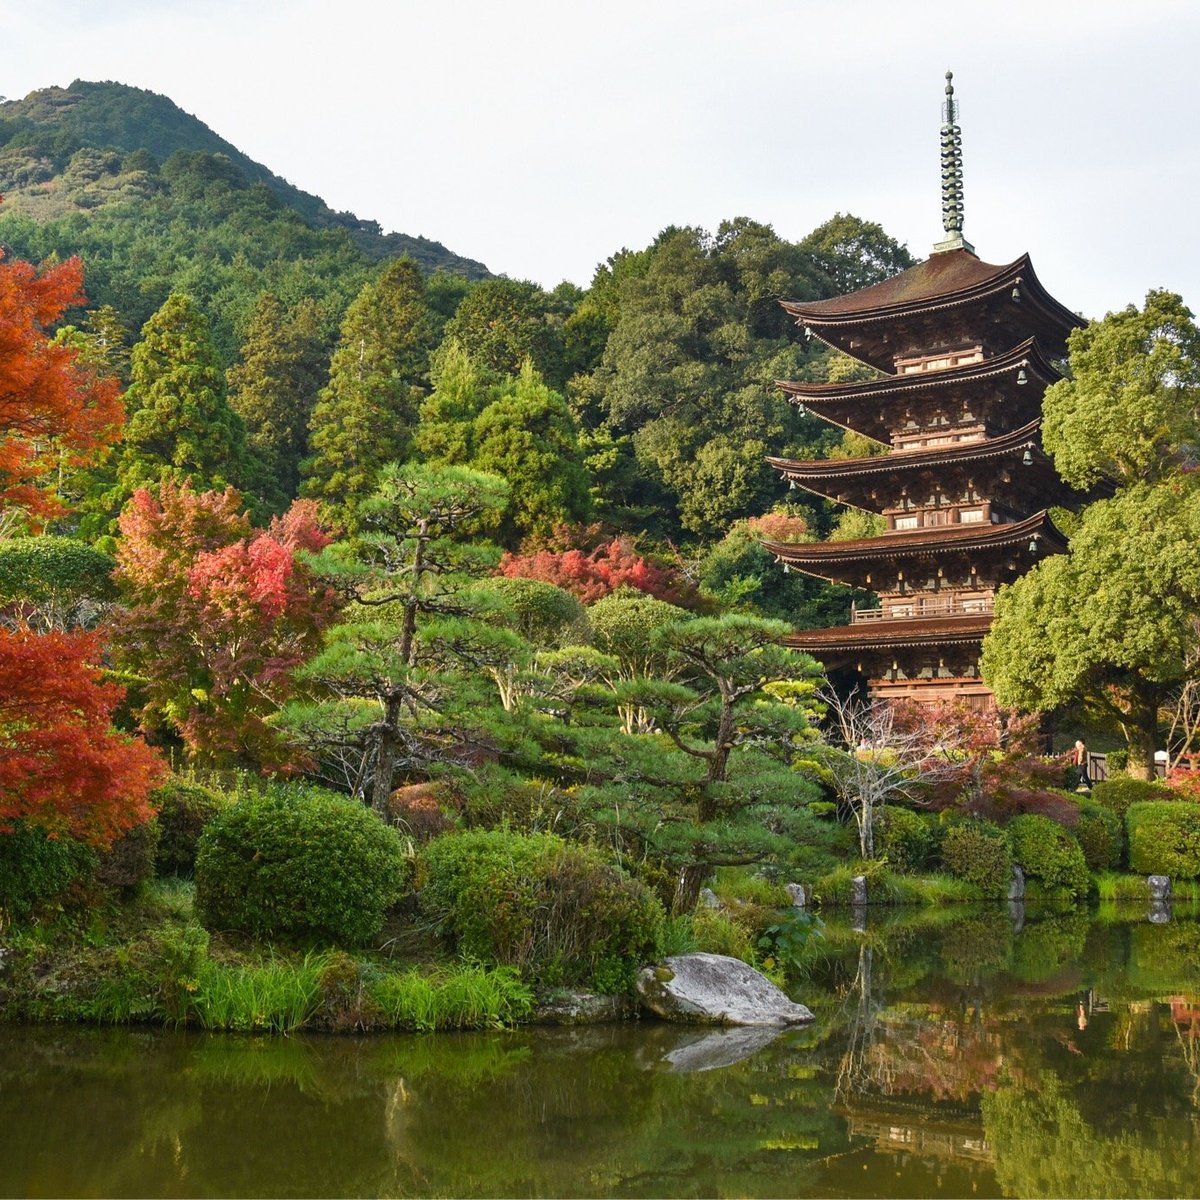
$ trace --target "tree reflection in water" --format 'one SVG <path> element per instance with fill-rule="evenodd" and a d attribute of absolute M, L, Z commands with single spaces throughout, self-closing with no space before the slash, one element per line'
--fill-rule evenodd
<path fill-rule="evenodd" d="M 9 1194 L 38 1195 L 776 1195 L 1196 1195 L 1200 1178 L 1197 1132 L 1200 1091 L 1200 926 L 1177 913 L 1167 927 L 1133 915 L 1028 910 L 1022 927 L 1000 906 L 958 913 L 872 914 L 864 931 L 834 917 L 826 922 L 828 961 L 795 994 L 818 1013 L 815 1026 L 776 1034 L 697 1031 L 648 1022 L 623 1027 L 415 1037 L 253 1039 L 121 1030 L 0 1028 L 0 1176 Z"/>

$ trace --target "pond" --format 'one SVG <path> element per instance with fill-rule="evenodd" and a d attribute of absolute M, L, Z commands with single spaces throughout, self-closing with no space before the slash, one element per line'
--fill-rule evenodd
<path fill-rule="evenodd" d="M 1191 915 L 1136 912 L 1032 912 L 995 906 L 971 911 L 872 914 L 864 932 L 830 919 L 822 961 L 794 994 L 817 1012 L 815 1025 L 793 1031 L 699 1031 L 651 1022 L 573 1030 L 532 1028 L 488 1034 L 267 1039 L 134 1029 L 0 1028 L 0 1193 L 10 1196 L 1191 1196 L 1200 1194 L 1200 925 Z"/>

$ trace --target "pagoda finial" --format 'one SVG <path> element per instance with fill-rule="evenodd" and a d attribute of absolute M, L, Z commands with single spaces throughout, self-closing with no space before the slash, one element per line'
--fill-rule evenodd
<path fill-rule="evenodd" d="M 962 236 L 964 208 L 963 197 L 961 128 L 958 123 L 959 109 L 954 96 L 953 74 L 949 69 L 946 73 L 945 100 L 942 107 L 941 154 L 942 209 L 945 238 L 933 246 L 934 253 L 957 249 L 975 250 Z"/>

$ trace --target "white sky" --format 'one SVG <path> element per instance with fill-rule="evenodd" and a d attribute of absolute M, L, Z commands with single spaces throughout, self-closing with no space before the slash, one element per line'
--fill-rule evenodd
<path fill-rule="evenodd" d="M 798 239 L 840 209 L 877 222 L 921 258 L 941 234 L 937 144 L 944 70 L 953 68 L 965 139 L 966 235 L 986 261 L 1003 263 L 1029 250 L 1043 284 L 1066 305 L 1094 318 L 1165 286 L 1200 306 L 1200 241 L 1194 209 L 1200 193 L 1200 4 L 1189 0 L 854 0 L 253 0 L 0 0 L 1 89 L 10 98 L 76 78 L 119 81 L 165 94 L 246 153 L 295 184 L 390 230 L 426 235 L 498 272 L 552 286 L 565 277 L 586 286 L 596 265 L 621 247 L 640 248 L 668 223 L 715 227 L 722 219 L 744 214 Z"/>

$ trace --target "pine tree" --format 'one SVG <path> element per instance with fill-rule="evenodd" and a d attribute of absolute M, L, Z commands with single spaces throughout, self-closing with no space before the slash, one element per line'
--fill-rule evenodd
<path fill-rule="evenodd" d="M 261 461 L 270 489 L 286 500 L 297 495 L 300 479 L 300 465 L 308 450 L 308 424 L 328 368 L 329 348 L 323 333 L 319 306 L 311 299 L 303 299 L 290 314 L 274 293 L 264 293 L 259 299 L 242 346 L 241 361 L 229 370 L 230 405 L 245 423 L 249 447 Z"/>
<path fill-rule="evenodd" d="M 329 384 L 322 392 L 310 419 L 311 456 L 303 468 L 303 494 L 320 500 L 339 518 L 353 525 L 356 507 L 374 491 L 382 466 L 406 459 L 427 381 L 433 326 L 419 269 L 408 259 L 390 263 L 377 282 L 366 285 L 347 311 L 331 364 Z"/>

